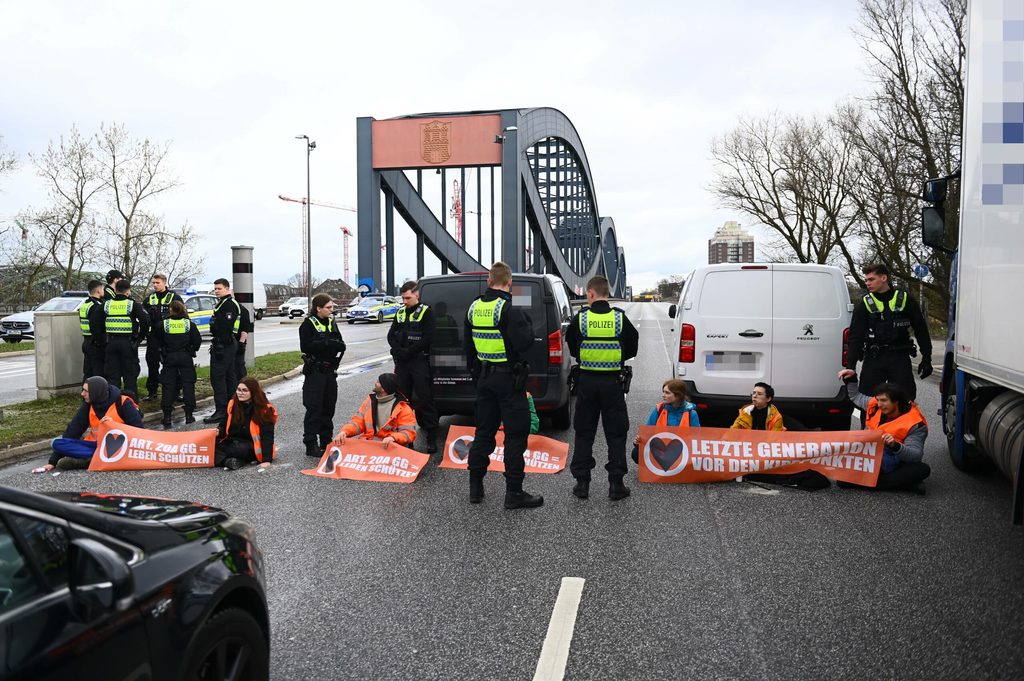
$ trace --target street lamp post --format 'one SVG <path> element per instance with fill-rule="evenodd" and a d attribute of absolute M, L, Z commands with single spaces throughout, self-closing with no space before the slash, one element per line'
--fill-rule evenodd
<path fill-rule="evenodd" d="M 307 191 L 305 204 L 306 216 L 304 251 L 305 256 L 304 261 L 304 272 L 303 274 L 307 300 L 307 314 L 312 312 L 311 300 L 312 296 L 311 273 L 311 205 L 310 182 L 310 155 L 312 150 L 316 148 L 316 142 L 309 139 L 308 135 L 299 135 L 294 138 L 305 140 L 307 153 Z"/>

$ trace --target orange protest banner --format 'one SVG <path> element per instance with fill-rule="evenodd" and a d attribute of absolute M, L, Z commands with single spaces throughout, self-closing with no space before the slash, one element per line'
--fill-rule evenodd
<path fill-rule="evenodd" d="M 867 486 L 875 486 L 880 471 L 883 451 L 881 431 L 790 432 L 755 431 L 738 429 L 704 428 L 681 429 L 656 426 L 640 426 L 640 461 L 638 477 L 641 482 L 660 483 L 688 483 L 711 482 L 733 479 L 750 473 L 787 474 L 814 469 L 831 479 Z"/>
<path fill-rule="evenodd" d="M 325 451 L 316 469 L 301 470 L 303 474 L 327 478 L 369 481 L 411 483 L 415 481 L 429 460 L 429 455 L 425 454 L 394 444 L 386 448 L 381 442 L 354 438 L 349 438 L 341 445 L 330 444 Z"/>
<path fill-rule="evenodd" d="M 118 423 L 102 422 L 96 435 L 98 444 L 89 466 L 89 471 L 115 471 L 132 470 L 213 467 L 216 432 L 215 428 L 183 432 L 153 431 Z"/>
<path fill-rule="evenodd" d="M 524 455 L 526 473 L 557 473 L 565 468 L 568 458 L 568 443 L 537 435 L 530 435 L 527 442 L 527 450 Z M 467 469 L 469 449 L 475 437 L 475 428 L 451 425 L 450 427 L 440 468 Z M 496 448 L 490 455 L 489 471 L 504 472 L 504 432 L 499 430 L 496 435 Z"/>

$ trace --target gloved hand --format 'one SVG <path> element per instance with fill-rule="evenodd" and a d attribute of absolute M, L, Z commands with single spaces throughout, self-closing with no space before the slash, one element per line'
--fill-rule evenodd
<path fill-rule="evenodd" d="M 918 374 L 921 379 L 925 379 L 933 373 L 933 368 L 930 359 L 926 358 L 923 358 L 920 363 L 918 369 Z"/>

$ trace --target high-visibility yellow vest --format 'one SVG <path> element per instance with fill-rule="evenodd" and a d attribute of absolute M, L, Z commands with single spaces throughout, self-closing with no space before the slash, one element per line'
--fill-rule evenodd
<path fill-rule="evenodd" d="M 333 320 L 329 318 L 326 325 L 322 324 L 318 318 L 314 315 L 310 315 L 309 319 L 317 332 L 322 333 L 330 333 L 333 329 Z"/>
<path fill-rule="evenodd" d="M 879 314 L 885 311 L 887 307 L 890 312 L 901 312 L 905 308 L 908 296 L 907 292 L 900 290 L 896 290 L 892 298 L 888 301 L 888 305 L 883 301 L 875 297 L 873 293 L 869 293 L 863 297 L 863 301 L 870 314 Z"/>
<path fill-rule="evenodd" d="M 92 336 L 88 316 L 91 307 L 97 304 L 95 301 L 90 298 L 85 301 L 79 309 L 80 328 L 84 337 L 88 337 Z"/>
<path fill-rule="evenodd" d="M 491 301 L 484 301 L 478 297 L 470 306 L 467 314 L 471 329 L 473 343 L 478 359 L 485 362 L 498 363 L 508 362 L 508 357 L 505 342 L 498 327 L 505 301 L 502 297 Z"/>
<path fill-rule="evenodd" d="M 407 321 L 407 316 L 409 322 L 414 323 L 420 322 L 428 306 L 424 304 L 420 304 L 416 310 L 412 314 L 407 314 L 407 309 L 404 305 L 396 314 L 396 322 L 400 324 L 405 324 Z"/>
<path fill-rule="evenodd" d="M 106 316 L 105 323 L 105 330 L 108 335 L 131 335 L 133 332 L 133 321 L 131 316 L 133 309 L 133 301 L 129 299 L 116 300 L 109 300 L 104 303 L 104 311 Z"/>
<path fill-rule="evenodd" d="M 599 313 L 586 309 L 579 314 L 579 326 L 583 339 L 579 350 L 580 368 L 589 371 L 620 371 L 622 362 L 622 353 L 620 339 L 622 328 L 622 312 L 614 309 L 606 313 Z"/>
<path fill-rule="evenodd" d="M 239 333 L 240 325 L 241 308 L 235 299 L 231 297 L 231 301 L 235 306 L 238 313 L 233 323 L 233 327 L 232 332 L 236 335 Z M 220 300 L 215 307 L 214 312 L 218 312 L 220 308 L 227 300 L 228 296 L 226 296 Z"/>
<path fill-rule="evenodd" d="M 190 333 L 191 324 L 190 320 L 186 318 L 170 318 L 163 321 L 163 329 L 165 334 L 172 335 L 181 335 Z"/>

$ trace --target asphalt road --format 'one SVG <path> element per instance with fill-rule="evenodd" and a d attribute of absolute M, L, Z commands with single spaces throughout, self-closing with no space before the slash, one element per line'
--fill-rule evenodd
<path fill-rule="evenodd" d="M 950 466 L 935 418 L 925 457 L 934 470 L 926 496 L 839 489 L 810 493 L 787 489 L 769 491 L 744 483 L 680 486 L 639 484 L 630 472 L 631 498 L 610 503 L 597 476 L 588 502 L 571 498 L 569 473 L 528 476 L 526 489 L 546 495 L 543 509 L 504 512 L 501 476 L 488 475 L 486 501 L 477 507 L 467 504 L 467 473 L 429 466 L 411 486 L 315 479 L 298 473 L 313 462 L 301 454 L 301 403 L 294 381 L 271 388 L 280 415 L 281 462 L 268 469 L 182 471 L 30 476 L 31 461 L 0 470 L 0 483 L 38 490 L 83 490 L 189 498 L 228 509 L 252 520 L 269 564 L 273 679 L 532 679 L 563 576 L 585 578 L 565 678 L 572 679 L 941 679 L 1010 679 L 1024 674 L 1024 530 L 1009 526 L 1010 488 L 998 475 L 967 477 Z M 641 353 L 628 402 L 634 427 L 658 400 L 668 361 L 663 338 L 670 326 L 663 304 L 633 304 L 626 308 L 641 334 Z M 341 376 L 336 426 L 357 408 L 382 364 Z M 923 413 L 935 414 L 937 385 L 931 378 L 919 387 Z M 570 433 L 546 430 L 545 434 L 568 440 Z M 595 450 L 600 462 L 605 454 L 601 437 Z"/>
<path fill-rule="evenodd" d="M 0 406 L 17 402 L 33 400 L 36 396 L 35 357 L 31 355 L 7 357 L 0 353 Z M 283 317 L 266 317 L 256 323 L 253 339 L 256 356 L 286 351 L 298 350 L 298 319 L 288 324 Z M 387 334 L 388 323 L 382 325 L 359 323 L 351 325 L 342 323 L 341 328 L 346 341 L 352 345 L 350 356 L 362 353 L 370 347 L 359 348 L 359 346 L 372 346 Z M 202 366 L 209 366 L 208 338 L 204 337 L 204 344 L 197 356 L 197 363 Z M 145 346 L 139 353 L 142 378 L 148 375 L 145 359 Z M 381 352 L 380 347 L 374 347 L 373 352 Z M 140 381 L 141 389 L 145 381 Z"/>

